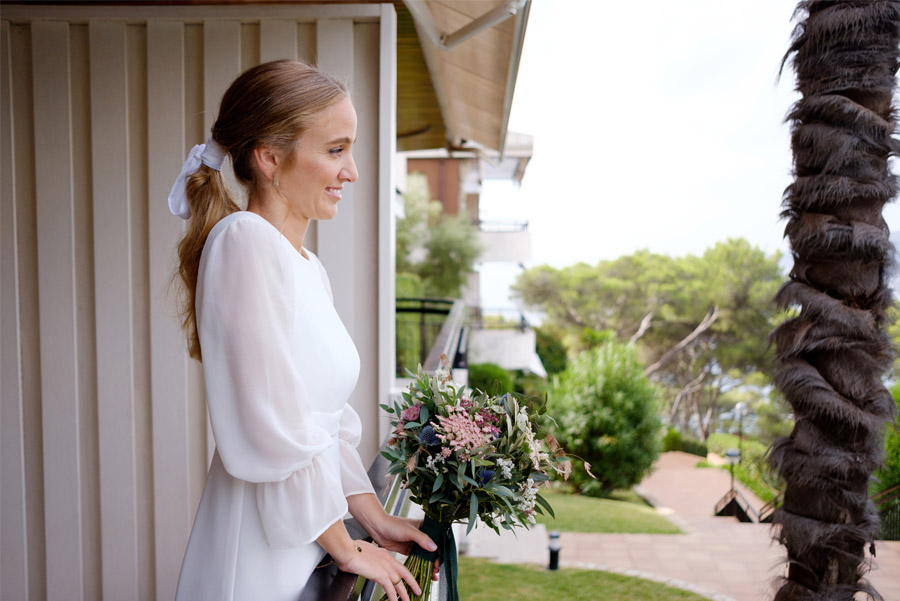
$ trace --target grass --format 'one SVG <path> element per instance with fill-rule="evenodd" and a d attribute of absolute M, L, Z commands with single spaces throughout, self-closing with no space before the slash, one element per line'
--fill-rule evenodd
<path fill-rule="evenodd" d="M 520 601 L 545 601 L 549 599 L 559 599 L 567 601 L 594 601 L 600 597 L 605 601 L 632 601 L 638 599 L 651 599 L 655 601 L 705 601 L 704 597 L 655 582 L 608 572 L 565 568 L 558 571 L 549 571 L 540 567 L 496 564 L 479 558 L 459 557 L 459 586 L 460 598 L 466 601 L 494 601 L 505 599 Z"/>
<path fill-rule="evenodd" d="M 661 534 L 680 534 L 680 530 L 650 507 L 638 496 L 631 491 L 617 491 L 608 499 L 603 499 L 571 494 L 551 489 L 543 489 L 541 493 L 553 508 L 556 515 L 555 519 L 546 514 L 537 516 L 537 521 L 546 525 L 548 530 L 558 530 L 568 532 L 593 533 L 638 533 Z"/>

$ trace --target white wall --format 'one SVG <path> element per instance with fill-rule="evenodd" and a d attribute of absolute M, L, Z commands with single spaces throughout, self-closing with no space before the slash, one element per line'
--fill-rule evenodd
<path fill-rule="evenodd" d="M 240 71 L 265 60 L 292 56 L 323 65 L 350 80 L 360 120 L 357 160 L 361 176 L 334 223 L 324 224 L 313 239 L 338 294 L 339 309 L 358 345 L 364 368 L 352 402 L 367 423 L 376 424 L 378 399 L 386 397 L 394 367 L 385 372 L 382 350 L 393 347 L 393 293 L 387 301 L 384 289 L 392 259 L 391 221 L 395 26 L 392 5 L 362 5 L 114 7 L 3 6 L 0 46 L 0 328 L 0 480 L 0 598 L 7 600 L 171 599 L 189 529 L 204 481 L 211 450 L 199 364 L 187 358 L 175 310 L 176 287 L 170 285 L 183 221 L 168 214 L 165 197 L 189 147 L 205 140 L 222 92 Z M 362 444 L 364 460 L 373 459 L 379 442 L 373 425 Z M 322 34 L 340 32 L 340 45 Z"/>

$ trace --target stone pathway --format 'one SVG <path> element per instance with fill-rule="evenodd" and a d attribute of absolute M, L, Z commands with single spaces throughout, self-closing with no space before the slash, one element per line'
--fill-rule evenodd
<path fill-rule="evenodd" d="M 659 511 L 683 530 L 681 535 L 562 533 L 560 559 L 563 566 L 600 569 L 640 576 L 692 590 L 717 601 L 768 601 L 773 597 L 773 579 L 786 573 L 783 549 L 771 540 L 771 528 L 767 525 L 741 523 L 732 518 L 718 518 L 711 515 L 716 501 L 730 489 L 729 475 L 725 470 L 695 468 L 698 457 L 685 453 L 663 453 L 652 472 L 638 489 Z M 498 537 L 488 528 L 477 529 L 461 544 L 467 555 L 487 558 L 506 563 L 531 563 L 546 565 L 548 556 L 546 529 L 539 527 L 529 532 L 518 532 L 518 538 L 507 535 Z M 877 554 L 869 578 L 887 601 L 900 601 L 900 542 L 877 542 Z M 745 490 L 741 490 L 759 508 L 764 504 Z"/>

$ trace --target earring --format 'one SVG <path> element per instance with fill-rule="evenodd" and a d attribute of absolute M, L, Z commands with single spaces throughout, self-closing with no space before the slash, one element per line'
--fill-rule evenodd
<path fill-rule="evenodd" d="M 273 176 L 272 181 L 272 186 L 276 188 L 278 187 L 278 175 L 276 172 Z"/>

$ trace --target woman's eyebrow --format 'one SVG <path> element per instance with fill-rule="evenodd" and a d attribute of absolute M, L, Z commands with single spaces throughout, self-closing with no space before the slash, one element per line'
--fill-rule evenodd
<path fill-rule="evenodd" d="M 351 140 L 350 138 L 345 136 L 328 142 L 328 145 L 349 144 L 354 144 L 356 141 L 356 139 Z"/>

